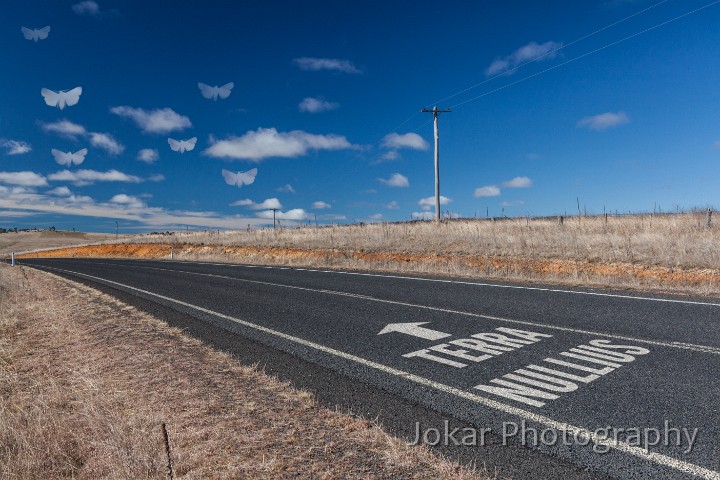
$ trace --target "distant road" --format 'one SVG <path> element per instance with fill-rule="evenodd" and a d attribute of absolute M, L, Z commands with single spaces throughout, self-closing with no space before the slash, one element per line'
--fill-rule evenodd
<path fill-rule="evenodd" d="M 19 263 L 59 273 L 189 318 L 228 331 L 228 337 L 273 349 L 283 358 L 281 370 L 293 370 L 293 357 L 304 367 L 292 375 L 298 385 L 321 385 L 327 370 L 326 389 L 341 388 L 377 396 L 375 400 L 357 399 L 360 404 L 376 404 L 381 418 L 412 437 L 415 431 L 414 415 L 452 419 L 453 424 L 475 426 L 476 444 L 487 430 L 486 446 L 474 450 L 476 457 L 505 474 L 523 478 L 531 472 L 541 478 L 597 478 L 604 475 L 620 478 L 720 478 L 720 301 L 600 290 L 584 290 L 292 268 L 184 262 L 89 259 L 25 259 Z M 384 418 L 395 398 L 405 407 Z M 470 429 L 453 437 L 471 443 Z M 437 432 L 419 430 L 431 444 Z M 510 446 L 496 448 L 505 439 Z"/>

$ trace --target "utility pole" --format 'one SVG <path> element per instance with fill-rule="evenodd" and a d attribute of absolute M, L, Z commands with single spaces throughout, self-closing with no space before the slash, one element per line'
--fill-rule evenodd
<path fill-rule="evenodd" d="M 274 231 L 276 227 L 276 211 L 279 209 L 275 208 L 272 208 L 273 214 L 273 227 Z"/>
<path fill-rule="evenodd" d="M 440 172 L 439 167 L 439 135 L 438 118 L 440 113 L 448 113 L 452 111 L 450 109 L 444 110 L 438 110 L 437 105 L 431 110 L 425 108 L 420 111 L 424 113 L 433 112 L 434 126 L 434 134 L 435 152 L 434 156 L 435 178 L 435 219 L 436 223 L 440 223 L 440 181 L 439 176 Z"/>

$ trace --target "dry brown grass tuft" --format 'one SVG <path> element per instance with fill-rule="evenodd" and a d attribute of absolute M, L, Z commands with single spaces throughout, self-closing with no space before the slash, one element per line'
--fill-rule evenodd
<path fill-rule="evenodd" d="M 161 422 L 167 422 L 177 478 L 479 478 L 476 473 L 391 437 L 371 422 L 328 410 L 317 403 L 309 393 L 296 390 L 211 348 L 154 318 L 93 289 L 41 272 L 0 267 L 0 478 L 166 478 Z"/>

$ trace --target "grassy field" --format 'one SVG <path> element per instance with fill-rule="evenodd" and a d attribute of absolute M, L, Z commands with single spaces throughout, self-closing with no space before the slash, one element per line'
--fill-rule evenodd
<path fill-rule="evenodd" d="M 45 230 L 43 231 L 32 232 L 4 233 L 0 234 L 0 256 L 4 256 L 8 255 L 12 252 L 23 252 L 35 250 L 93 243 L 111 240 L 115 240 L 115 235 L 107 234 L 64 231 L 51 231 Z"/>
<path fill-rule="evenodd" d="M 720 268 L 720 228 L 706 228 L 706 215 L 702 212 L 694 214 L 633 215 L 605 218 L 601 216 L 565 218 L 561 226 L 557 219 L 508 218 L 495 221 L 485 220 L 456 220 L 437 225 L 431 222 L 380 223 L 375 224 L 232 231 L 181 232 L 174 235 L 177 242 L 194 244 L 240 246 L 257 246 L 308 249 L 335 249 L 386 252 L 492 256 L 537 259 L 556 259 L 611 263 L 619 262 L 636 263 L 644 265 L 686 268 Z M 168 243 L 169 239 L 167 235 L 138 235 L 128 239 L 129 242 L 153 242 Z"/>
<path fill-rule="evenodd" d="M 424 448 L 410 447 L 371 422 L 320 406 L 309 393 L 298 390 L 205 345 L 158 320 L 96 290 L 39 271 L 0 265 L 0 478 L 14 479 L 167 478 L 167 461 L 160 424 L 167 423 L 175 478 L 484 478 L 488 477 L 436 456 Z"/>

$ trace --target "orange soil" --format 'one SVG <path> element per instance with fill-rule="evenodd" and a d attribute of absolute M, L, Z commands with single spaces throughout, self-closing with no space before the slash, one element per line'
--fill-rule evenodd
<path fill-rule="evenodd" d="M 692 286 L 708 285 L 717 289 L 720 284 L 720 269 L 687 269 L 650 266 L 627 263 L 604 263 L 556 259 L 542 260 L 521 258 L 391 252 L 372 252 L 331 249 L 301 249 L 252 246 L 220 246 L 184 244 L 175 246 L 175 254 L 180 258 L 197 258 L 219 256 L 229 260 L 248 262 L 294 264 L 330 266 L 343 262 L 358 268 L 381 268 L 388 271 L 406 263 L 427 266 L 430 272 L 435 266 L 447 271 L 447 267 L 463 268 L 478 276 L 526 277 L 530 279 L 565 278 L 618 278 L 669 285 Z M 170 244 L 118 244 L 71 247 L 24 255 L 24 257 L 104 257 L 157 259 L 170 257 L 171 249 Z"/>

